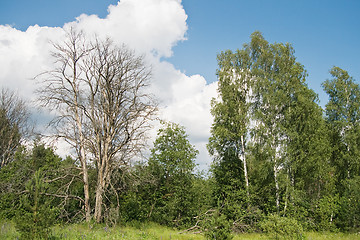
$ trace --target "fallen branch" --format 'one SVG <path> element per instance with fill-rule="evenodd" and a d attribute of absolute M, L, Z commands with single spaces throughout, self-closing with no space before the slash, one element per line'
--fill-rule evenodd
<path fill-rule="evenodd" d="M 216 210 L 212 209 L 209 209 L 204 213 L 200 215 L 193 217 L 195 219 L 199 219 L 195 222 L 197 223 L 193 226 L 178 233 L 181 234 L 186 233 L 199 229 L 199 231 L 195 232 L 191 232 L 194 234 L 198 234 L 204 232 L 201 229 L 202 227 L 198 225 L 204 220 L 204 218 L 212 216 L 213 214 Z"/>

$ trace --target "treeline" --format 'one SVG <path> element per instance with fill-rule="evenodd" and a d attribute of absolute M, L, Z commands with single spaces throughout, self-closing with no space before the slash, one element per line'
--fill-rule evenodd
<path fill-rule="evenodd" d="M 8 91 L 2 91 L 0 119 L 2 138 L 0 149 L 1 158 L 0 181 L 0 217 L 15 221 L 18 230 L 27 238 L 47 237 L 53 223 L 93 222 L 115 225 L 129 223 L 153 222 L 181 229 L 185 232 L 204 232 L 209 239 L 229 239 L 231 232 L 274 232 L 288 238 L 301 238 L 302 231 L 359 231 L 360 222 L 360 88 L 345 70 L 335 67 L 330 70 L 332 78 L 321 85 L 330 98 L 324 110 L 320 107 L 317 94 L 306 85 L 307 72 L 296 60 L 291 44 L 268 43 L 259 31 L 251 34 L 251 41 L 235 52 L 229 50 L 218 54 L 218 98 L 212 100 L 211 111 L 214 118 L 208 149 L 214 161 L 208 174 L 197 172 L 195 162 L 198 152 L 190 143 L 184 128 L 178 124 L 163 122 L 147 161 L 136 161 L 146 149 L 146 133 L 155 117 L 157 104 L 147 91 L 149 71 L 143 60 L 125 47 L 118 47 L 109 40 L 87 39 L 83 33 L 71 29 L 67 34 L 67 40 L 62 44 L 54 44 L 55 68 L 38 76 L 45 86 L 37 91 L 41 105 L 53 109 L 57 117 L 51 122 L 55 138 L 65 139 L 75 150 L 65 159 L 60 158 L 42 139 L 37 138 L 31 147 L 25 147 L 22 140 L 31 135 L 25 103 Z M 15 107 L 5 104 L 9 98 Z"/>
<path fill-rule="evenodd" d="M 360 117 L 360 88 L 345 70 L 335 67 L 330 70 L 332 78 L 322 83 L 324 91 L 329 95 L 329 100 L 324 111 L 319 105 L 317 94 L 307 87 L 306 80 L 307 74 L 304 66 L 297 62 L 291 45 L 279 43 L 269 44 L 258 31 L 251 34 L 251 42 L 235 52 L 227 51 L 218 55 L 219 99 L 212 102 L 212 113 L 214 118 L 209 145 L 209 149 L 214 158 L 212 171 L 215 182 L 215 195 L 221 203 L 222 212 L 241 227 L 246 229 L 254 227 L 253 222 L 260 221 L 263 216 L 275 215 L 297 220 L 306 230 L 354 230 L 359 228 L 359 215 L 360 133 L 359 123 Z"/>

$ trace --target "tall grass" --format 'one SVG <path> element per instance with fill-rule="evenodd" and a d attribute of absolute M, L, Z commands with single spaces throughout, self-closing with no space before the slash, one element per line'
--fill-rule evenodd
<path fill-rule="evenodd" d="M 205 237 L 201 234 L 180 234 L 180 230 L 165 227 L 151 223 L 146 224 L 142 223 L 131 224 L 126 226 L 109 228 L 105 225 L 84 224 L 58 225 L 52 228 L 52 235 L 51 239 L 78 240 L 86 239 L 87 240 L 98 239 L 111 240 L 109 239 L 118 240 L 205 240 Z M 321 232 L 308 232 L 305 239 L 312 240 L 360 240 L 360 234 L 333 233 Z M 16 231 L 13 223 L 6 221 L 0 221 L 0 239 L 3 240 L 18 239 L 20 235 Z M 253 234 L 234 234 L 234 240 L 264 240 L 268 239 L 267 235 L 251 233 Z"/>

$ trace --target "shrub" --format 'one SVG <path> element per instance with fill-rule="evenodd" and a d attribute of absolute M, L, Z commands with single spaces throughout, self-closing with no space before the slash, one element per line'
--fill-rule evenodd
<path fill-rule="evenodd" d="M 40 169 L 35 172 L 34 178 L 29 181 L 26 185 L 27 193 L 22 196 L 21 201 L 21 208 L 19 209 L 15 219 L 16 228 L 19 232 L 21 236 L 21 239 L 48 239 L 50 236 L 50 228 L 55 222 L 57 212 L 57 208 L 51 208 L 50 204 L 47 200 L 41 193 L 44 188 L 44 185 Z"/>
<path fill-rule="evenodd" d="M 207 222 L 205 226 L 207 230 L 205 234 L 206 239 L 216 240 L 230 240 L 234 237 L 231 234 L 231 223 L 226 219 L 225 215 L 220 215 L 220 213 L 216 212 L 215 212 L 213 216 Z"/>
<path fill-rule="evenodd" d="M 282 217 L 278 215 L 269 215 L 266 219 L 261 222 L 260 225 L 261 229 L 266 233 L 267 233 L 270 239 L 296 239 L 298 240 L 305 239 L 302 226 L 295 219 L 284 217 Z"/>

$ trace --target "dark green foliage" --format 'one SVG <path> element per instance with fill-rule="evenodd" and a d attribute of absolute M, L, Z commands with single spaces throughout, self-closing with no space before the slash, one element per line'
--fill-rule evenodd
<path fill-rule="evenodd" d="M 233 237 L 231 233 L 231 222 L 228 221 L 226 217 L 227 216 L 219 214 L 219 212 L 215 212 L 210 219 L 209 218 L 205 224 L 206 231 L 205 234 L 206 239 L 217 240 L 215 239 L 222 240 L 231 240 Z"/>
<path fill-rule="evenodd" d="M 26 183 L 25 189 L 25 193 L 23 193 L 20 200 L 20 204 L 19 208 L 15 217 L 16 229 L 21 235 L 21 239 L 48 239 L 50 234 L 50 227 L 55 223 L 56 217 L 58 214 L 58 209 L 51 204 L 51 200 L 43 194 L 48 186 L 44 181 L 43 175 L 41 170 L 37 170 L 31 180 Z"/>
<path fill-rule="evenodd" d="M 195 178 L 194 173 L 195 163 L 194 161 L 198 152 L 188 141 L 184 128 L 172 123 L 167 123 L 163 128 L 159 130 L 157 140 L 156 138 L 148 164 L 149 172 L 154 178 L 154 186 L 151 194 L 153 197 L 149 214 L 149 218 L 162 224 L 175 225 L 180 226 L 190 222 L 190 219 L 197 213 L 193 211 L 194 191 L 194 182 Z"/>
<path fill-rule="evenodd" d="M 340 203 L 338 209 L 339 217 L 335 220 L 339 227 L 343 230 L 350 231 L 354 231 L 358 232 L 360 229 L 360 176 L 357 176 L 352 179 L 347 179 L 342 182 L 343 190 L 343 195 L 340 199 Z"/>
<path fill-rule="evenodd" d="M 299 223 L 294 219 L 280 216 L 275 214 L 273 216 L 272 214 L 267 216 L 265 220 L 260 223 L 260 225 L 263 231 L 267 234 L 270 239 L 294 239 L 298 240 L 305 239 L 305 236 L 301 224 Z"/>
<path fill-rule="evenodd" d="M 329 125 L 331 134 L 332 156 L 332 163 L 336 168 L 337 186 L 342 189 L 341 181 L 347 178 L 349 179 L 360 175 L 360 158 L 358 157 L 360 152 L 360 86 L 354 82 L 354 80 L 347 72 L 338 67 L 334 67 L 329 71 L 333 78 L 324 82 L 323 87 L 325 91 L 329 96 L 329 101 L 326 105 L 326 119 Z"/>
<path fill-rule="evenodd" d="M 159 131 L 148 163 L 138 163 L 126 171 L 121 171 L 113 176 L 118 176 L 117 181 L 114 181 L 114 188 L 119 189 L 119 213 L 121 222 L 136 222 L 153 221 L 164 225 L 180 227 L 190 226 L 195 223 L 194 217 L 207 210 L 211 201 L 211 180 L 207 179 L 201 174 L 195 174 L 195 165 L 194 161 L 198 151 L 189 143 L 184 128 L 176 124 L 170 123 L 166 123 Z"/>
<path fill-rule="evenodd" d="M 335 231 L 336 229 L 335 222 L 334 220 L 338 213 L 339 209 L 339 199 L 337 195 L 333 195 L 335 196 L 325 196 L 317 201 L 316 207 L 314 212 L 316 225 L 317 226 L 317 230 L 326 231 Z"/>
<path fill-rule="evenodd" d="M 47 239 L 49 235 L 49 228 L 54 224 L 59 211 L 57 202 L 52 198 L 45 194 L 53 192 L 52 187 L 55 187 L 45 181 L 48 179 L 56 177 L 55 169 L 59 168 L 62 160 L 49 149 L 47 149 L 42 145 L 35 145 L 31 152 L 27 152 L 24 148 L 17 152 L 15 156 L 15 160 L 2 169 L 0 173 L 0 185 L 3 191 L 1 194 L 1 214 L 6 218 L 13 218 L 16 224 L 16 228 L 20 232 L 22 239 Z"/>
<path fill-rule="evenodd" d="M 329 101 L 326 105 L 326 118 L 330 134 L 331 154 L 331 163 L 333 167 L 332 175 L 336 189 L 337 196 L 339 196 L 338 204 L 335 206 L 339 213 L 335 215 L 335 222 L 337 226 L 344 230 L 355 230 L 359 228 L 359 190 L 360 162 L 359 158 L 360 150 L 360 87 L 348 73 L 348 72 L 338 67 L 334 67 L 329 71 L 333 78 L 324 82 L 323 87 L 329 97 Z"/>
<path fill-rule="evenodd" d="M 239 212 L 246 208 L 247 204 L 247 198 L 246 191 L 244 188 L 244 182 L 242 177 L 241 162 L 237 157 L 233 156 L 225 155 L 225 159 L 217 161 L 214 161 L 212 168 L 213 175 L 215 183 L 213 193 L 214 205 L 218 205 L 218 202 L 221 202 L 223 215 L 224 214 L 230 218 L 235 220 L 239 214 Z"/>
<path fill-rule="evenodd" d="M 212 170 L 215 181 L 214 201 L 220 201 L 223 214 L 234 221 L 244 221 L 248 209 L 255 209 L 266 215 L 274 213 L 294 217 L 309 227 L 316 221 L 311 218 L 320 198 L 334 194 L 334 182 L 332 176 L 334 169 L 330 164 L 330 157 L 331 153 L 329 135 L 316 94 L 307 87 L 306 80 L 307 74 L 305 68 L 296 60 L 294 48 L 288 43 L 268 43 L 260 32 L 254 32 L 251 36 L 251 41 L 241 49 L 234 52 L 229 50 L 218 54 L 219 100 L 212 100 L 212 114 L 214 118 L 208 148 L 214 159 Z M 254 225 L 248 229 L 256 228 Z"/>
<path fill-rule="evenodd" d="M 15 155 L 15 160 L 3 168 L 0 172 L 0 185 L 1 191 L 0 196 L 0 213 L 2 218 L 13 219 L 20 224 L 18 228 L 24 230 L 29 229 L 35 230 L 38 227 L 31 227 L 30 223 L 33 222 L 41 225 L 37 231 L 42 227 L 47 228 L 47 224 L 53 223 L 55 213 L 63 221 L 73 221 L 75 216 L 82 216 L 78 213 L 82 210 L 79 202 L 81 198 L 82 188 L 81 182 L 78 178 L 78 172 L 74 167 L 74 161 L 70 158 L 63 160 L 54 153 L 52 149 L 40 144 L 36 144 L 29 152 L 25 148 L 21 148 Z M 20 226 L 22 222 L 30 225 Z M 25 217 L 28 221 L 23 221 Z M 30 218 L 35 219 L 30 222 Z"/>

